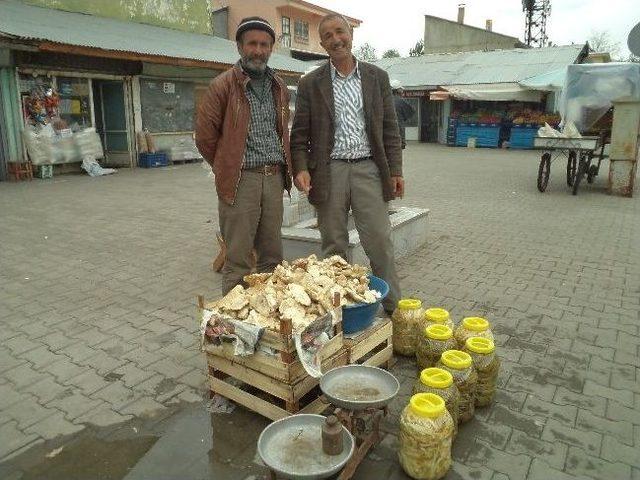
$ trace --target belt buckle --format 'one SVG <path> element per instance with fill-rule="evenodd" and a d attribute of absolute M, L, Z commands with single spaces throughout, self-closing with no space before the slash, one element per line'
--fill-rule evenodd
<path fill-rule="evenodd" d="M 275 167 L 271 165 L 264 165 L 264 176 L 271 176 L 275 174 Z"/>

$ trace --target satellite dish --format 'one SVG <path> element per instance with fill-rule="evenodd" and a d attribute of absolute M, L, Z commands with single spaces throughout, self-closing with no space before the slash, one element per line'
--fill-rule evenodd
<path fill-rule="evenodd" d="M 627 43 L 630 51 L 636 56 L 640 56 L 640 22 L 633 27 L 633 28 L 629 34 Z"/>

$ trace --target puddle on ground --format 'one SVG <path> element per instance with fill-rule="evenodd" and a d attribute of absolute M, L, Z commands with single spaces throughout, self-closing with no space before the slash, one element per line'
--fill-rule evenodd
<path fill-rule="evenodd" d="M 266 471 L 264 467 L 256 463 L 256 441 L 261 432 L 270 422 L 239 407 L 231 414 L 213 414 L 208 412 L 204 403 L 171 407 L 159 417 L 133 420 L 112 426 L 101 428 L 89 425 L 81 432 L 42 443 L 0 464 L 0 478 L 8 480 L 160 480 L 169 479 L 194 480 L 218 478 L 244 479 L 264 475 Z M 60 453 L 48 459 L 46 455 L 61 447 Z"/>

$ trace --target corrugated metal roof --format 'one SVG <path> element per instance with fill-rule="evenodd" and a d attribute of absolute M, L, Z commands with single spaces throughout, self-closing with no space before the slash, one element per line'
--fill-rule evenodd
<path fill-rule="evenodd" d="M 185 32 L 167 28 L 118 20 L 27 5 L 11 0 L 0 0 L 0 35 L 12 36 L 20 39 L 46 41 L 76 46 L 91 47 L 114 51 L 131 52 L 140 54 L 232 64 L 239 59 L 235 42 L 217 37 L 207 35 Z M 273 53 L 268 64 L 273 68 L 293 72 L 304 73 L 307 64 L 290 57 Z"/>
<path fill-rule="evenodd" d="M 451 85 L 463 85 L 497 83 L 512 83 L 521 81 L 527 78 L 543 74 L 576 62 L 585 45 L 570 45 L 565 46 L 525 49 L 516 49 L 437 54 L 431 54 L 415 57 L 381 59 L 375 64 L 387 71 L 391 79 L 398 79 L 406 89 L 415 89 Z"/>

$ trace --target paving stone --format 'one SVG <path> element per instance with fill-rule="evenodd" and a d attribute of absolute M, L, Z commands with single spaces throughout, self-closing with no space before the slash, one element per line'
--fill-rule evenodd
<path fill-rule="evenodd" d="M 633 398 L 633 393 L 629 391 L 605 387 L 597 384 L 589 380 L 585 380 L 584 393 L 586 395 L 598 396 L 618 401 L 627 406 L 633 406 L 634 401 Z"/>
<path fill-rule="evenodd" d="M 2 345 L 10 350 L 15 356 L 20 354 L 43 346 L 41 342 L 34 340 L 23 334 L 18 335 L 13 337 L 2 342 Z"/>
<path fill-rule="evenodd" d="M 127 363 L 125 359 L 115 357 L 110 355 L 103 351 L 97 350 L 94 355 L 80 362 L 80 364 L 95 369 L 99 374 L 103 375 L 108 373 Z"/>
<path fill-rule="evenodd" d="M 593 455 L 589 455 L 582 449 L 575 447 L 569 447 L 569 452 L 567 456 L 565 471 L 580 477 L 590 477 L 599 480 L 604 478 L 621 479 L 630 479 L 631 475 L 631 466 L 617 462 L 613 463 L 601 459 Z"/>
<path fill-rule="evenodd" d="M 528 381 L 513 374 L 509 379 L 507 384 L 506 389 L 512 391 L 522 391 L 537 396 L 542 399 L 546 400 L 550 400 L 552 399 L 556 389 L 556 385 L 546 384 L 539 382 Z"/>
<path fill-rule="evenodd" d="M 55 409 L 44 407 L 39 404 L 35 399 L 35 397 L 29 396 L 27 397 L 23 397 L 19 403 L 15 403 L 4 410 L 2 413 L 11 419 L 16 421 L 20 429 L 24 429 L 56 413 Z"/>
<path fill-rule="evenodd" d="M 121 379 L 125 386 L 129 387 L 133 387 L 152 377 L 155 373 L 152 371 L 147 370 L 143 370 L 137 367 L 135 363 L 131 362 L 116 369 L 112 372 L 118 375 L 121 375 Z"/>
<path fill-rule="evenodd" d="M 607 400 L 604 398 L 596 396 L 592 396 L 576 393 L 559 386 L 554 397 L 553 403 L 561 405 L 575 406 L 579 408 L 583 408 L 588 410 L 595 414 L 603 416 L 606 409 Z"/>
<path fill-rule="evenodd" d="M 43 380 L 49 376 L 46 374 L 34 369 L 30 363 L 24 363 L 16 367 L 3 373 L 3 377 L 10 381 L 18 390 L 22 390 L 23 388 L 32 384 Z"/>
<path fill-rule="evenodd" d="M 141 368 L 145 368 L 152 364 L 161 360 L 165 357 L 160 354 L 146 350 L 144 347 L 138 347 L 137 349 L 127 352 L 121 357 L 133 361 Z"/>
<path fill-rule="evenodd" d="M 162 411 L 166 410 L 165 406 L 149 398 L 140 398 L 128 404 L 116 408 L 117 411 L 123 415 L 132 415 L 136 417 L 148 417 L 152 418 L 158 415 Z"/>
<path fill-rule="evenodd" d="M 492 421 L 502 425 L 507 425 L 511 427 L 515 430 L 525 431 L 529 435 L 539 438 L 542 433 L 545 424 L 545 420 L 539 417 L 535 417 L 512 411 L 505 407 L 500 405 L 496 405 L 491 416 Z"/>
<path fill-rule="evenodd" d="M 38 435 L 33 433 L 25 433 L 18 428 L 17 422 L 12 421 L 0 426 L 0 437 L 2 440 L 0 443 L 0 461 L 5 461 L 7 456 L 13 452 L 33 442 L 38 439 Z"/>
<path fill-rule="evenodd" d="M 577 407 L 570 405 L 559 405 L 555 403 L 542 400 L 532 395 L 529 395 L 526 400 L 522 411 L 523 413 L 542 418 L 552 418 L 570 427 L 574 426 L 577 414 Z"/>
<path fill-rule="evenodd" d="M 101 400 L 93 399 L 78 391 L 74 391 L 72 390 L 70 394 L 57 398 L 47 403 L 47 407 L 54 407 L 63 412 L 67 419 L 72 420 L 84 414 L 93 409 L 100 407 L 103 403 Z"/>
<path fill-rule="evenodd" d="M 107 427 L 125 422 L 134 418 L 132 415 L 123 415 L 115 411 L 108 407 L 104 406 L 92 410 L 72 421 L 76 424 L 88 424 L 100 427 Z"/>
<path fill-rule="evenodd" d="M 606 413 L 605 417 L 611 420 L 614 420 L 626 422 L 633 424 L 640 425 L 640 412 L 638 409 L 630 408 L 624 406 L 617 402 L 613 400 L 607 400 L 607 406 Z"/>
<path fill-rule="evenodd" d="M 534 438 L 526 433 L 520 431 L 514 430 L 509 440 L 506 451 L 513 454 L 525 454 L 537 458 L 545 460 L 551 466 L 561 470 L 564 466 L 568 447 L 564 444 L 559 442 L 551 443 Z"/>
<path fill-rule="evenodd" d="M 585 431 L 567 427 L 563 424 L 552 419 L 548 419 L 542 435 L 542 439 L 552 443 L 561 442 L 576 446 L 583 448 L 592 455 L 599 453 L 602 440 L 602 434 L 592 431 Z"/>
<path fill-rule="evenodd" d="M 198 390 L 204 390 L 208 388 L 206 374 L 206 370 L 193 369 L 189 372 L 178 379 L 177 382 L 188 385 Z"/>
<path fill-rule="evenodd" d="M 640 468 L 640 457 L 638 454 L 638 450 L 637 446 L 633 447 L 620 442 L 615 438 L 605 435 L 603 439 L 601 457 L 611 462 L 621 462 L 625 464 Z"/>
<path fill-rule="evenodd" d="M 528 477 L 528 480 L 575 480 L 576 477 L 551 467 L 544 461 L 540 459 L 534 458 L 532 462 Z"/>
<path fill-rule="evenodd" d="M 56 398 L 60 398 L 68 395 L 69 387 L 62 385 L 56 381 L 55 377 L 49 376 L 40 381 L 32 384 L 24 388 L 23 391 L 31 394 L 38 399 L 39 402 L 43 405 Z"/>
<path fill-rule="evenodd" d="M 83 391 L 84 394 L 89 395 L 107 386 L 109 383 L 104 377 L 100 375 L 92 369 L 88 369 L 78 375 L 68 379 L 63 383 L 66 385 L 75 387 Z"/>
<path fill-rule="evenodd" d="M 70 435 L 81 431 L 85 428 L 80 425 L 75 425 L 67 420 L 62 412 L 57 412 L 26 429 L 25 434 L 34 434 L 47 440 L 50 440 L 62 435 Z"/>
<path fill-rule="evenodd" d="M 45 346 L 42 346 L 35 349 L 20 354 L 19 357 L 31 363 L 37 368 L 41 368 L 66 360 L 66 357 L 55 353 L 51 351 Z"/>
<path fill-rule="evenodd" d="M 134 391 L 128 388 L 119 380 L 112 382 L 107 386 L 105 388 L 101 389 L 90 395 L 91 398 L 104 400 L 110 404 L 111 408 L 117 409 L 116 408 L 131 402 L 133 400 L 138 396 Z"/>
<path fill-rule="evenodd" d="M 83 366 L 79 366 L 70 361 L 61 361 L 44 367 L 43 370 L 55 376 L 58 381 L 63 383 L 80 375 L 87 371 L 87 368 Z"/>
<path fill-rule="evenodd" d="M 148 368 L 159 373 L 164 376 L 172 378 L 176 380 L 190 371 L 190 367 L 180 365 L 166 358 L 150 365 Z"/>
<path fill-rule="evenodd" d="M 578 413 L 576 424 L 577 427 L 586 430 L 592 430 L 603 434 L 612 436 L 629 445 L 633 445 L 633 424 L 627 422 L 611 420 L 597 416 L 585 410 L 581 409 Z"/>
<path fill-rule="evenodd" d="M 494 448 L 479 441 L 476 441 L 475 448 L 470 451 L 466 464 L 469 466 L 484 466 L 508 475 L 512 480 L 525 479 L 531 462 L 531 457 L 527 455 L 514 455 Z"/>

